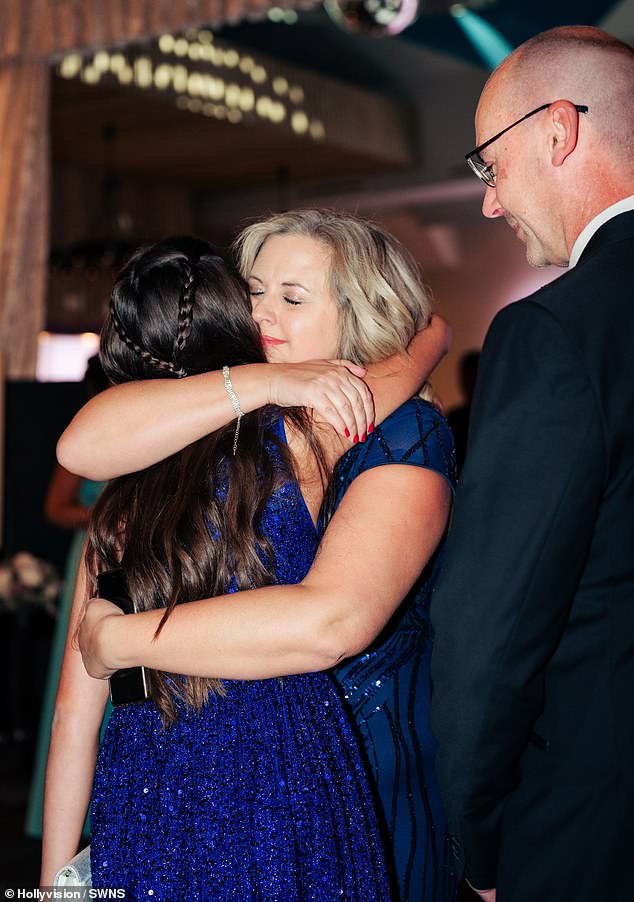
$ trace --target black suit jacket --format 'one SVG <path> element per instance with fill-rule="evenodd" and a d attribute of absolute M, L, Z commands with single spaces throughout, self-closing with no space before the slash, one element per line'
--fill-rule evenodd
<path fill-rule="evenodd" d="M 481 358 L 465 467 L 458 491 L 444 568 L 431 605 L 434 630 L 432 726 L 440 745 L 438 768 L 457 868 L 478 888 L 498 887 L 498 901 L 624 902 L 634 899 L 632 857 L 634 846 L 634 212 L 614 217 L 594 235 L 576 267 L 530 297 L 501 310 L 491 326 Z"/>

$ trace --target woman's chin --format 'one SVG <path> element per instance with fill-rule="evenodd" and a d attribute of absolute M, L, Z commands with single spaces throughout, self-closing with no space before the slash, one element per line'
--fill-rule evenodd
<path fill-rule="evenodd" d="M 288 359 L 288 352 L 283 349 L 281 346 L 269 345 L 264 348 L 266 360 L 269 363 L 284 363 L 293 362 Z"/>

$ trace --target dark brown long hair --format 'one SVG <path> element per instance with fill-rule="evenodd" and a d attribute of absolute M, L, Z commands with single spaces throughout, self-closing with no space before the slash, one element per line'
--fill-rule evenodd
<path fill-rule="evenodd" d="M 157 632 L 161 630 L 176 604 L 273 582 L 274 555 L 259 526 L 262 511 L 274 488 L 292 472 L 289 456 L 270 428 L 276 410 L 266 409 L 246 414 L 241 421 L 238 449 L 233 455 L 234 422 L 147 469 L 111 480 L 95 505 L 88 537 L 86 563 L 92 595 L 97 573 L 120 565 L 125 571 L 129 592 L 139 611 L 167 607 Z M 105 372 L 113 383 L 144 379 L 171 378 L 264 360 L 260 336 L 253 321 L 245 282 L 206 242 L 191 238 L 175 238 L 138 250 L 119 274 L 112 292 L 110 311 L 102 330 L 100 355 Z M 223 691 L 219 680 L 166 674 L 150 672 L 151 693 L 165 724 L 175 721 L 179 702 L 198 709 L 211 691 Z M 303 413 L 297 411 L 291 418 L 310 436 L 310 427 Z"/>

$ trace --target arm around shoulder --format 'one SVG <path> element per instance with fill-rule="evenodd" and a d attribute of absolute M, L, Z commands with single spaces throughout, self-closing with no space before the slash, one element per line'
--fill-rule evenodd
<path fill-rule="evenodd" d="M 175 453 L 211 432 L 228 424 L 236 417 L 221 372 L 211 372 L 180 379 L 155 379 L 125 383 L 110 388 L 94 397 L 78 412 L 60 438 L 57 448 L 58 462 L 68 470 L 94 480 L 109 479 L 145 468 Z M 232 380 L 240 398 L 241 408 L 245 413 L 268 403 L 269 381 L 264 376 L 266 364 L 249 364 L 232 369 Z"/>
<path fill-rule="evenodd" d="M 96 480 L 109 479 L 143 469 L 177 452 L 206 435 L 231 423 L 236 415 L 222 372 L 211 372 L 180 379 L 159 379 L 131 382 L 112 387 L 91 399 L 76 415 L 59 440 L 57 452 L 59 463 L 69 471 Z M 230 368 L 232 389 L 244 414 L 270 404 L 286 407 L 309 406 L 342 435 L 364 434 L 374 418 L 372 395 L 362 379 L 366 369 L 348 361 L 322 361 L 291 364 L 247 364 Z"/>
<path fill-rule="evenodd" d="M 405 351 L 396 354 L 384 361 L 369 364 L 366 380 L 374 395 L 377 420 L 379 424 L 401 404 L 417 393 L 429 378 L 432 372 L 449 350 L 452 334 L 448 323 L 441 315 L 434 313 L 428 325 L 416 334 Z"/>
<path fill-rule="evenodd" d="M 157 639 L 154 635 L 163 611 L 153 611 L 124 617 L 112 615 L 110 606 L 96 600 L 102 611 L 80 638 L 98 672 L 141 664 L 156 669 L 224 679 L 259 679 L 328 669 L 339 661 L 364 649 L 378 634 L 420 574 L 445 532 L 452 492 L 445 478 L 433 471 L 402 464 L 374 468 L 356 478 L 344 496 L 324 535 L 316 559 L 304 580 L 296 585 L 276 585 L 177 606 Z"/>

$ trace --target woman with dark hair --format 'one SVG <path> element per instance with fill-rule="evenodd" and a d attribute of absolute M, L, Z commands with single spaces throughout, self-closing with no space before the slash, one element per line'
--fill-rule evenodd
<path fill-rule="evenodd" d="M 231 378 L 243 411 L 267 402 L 307 404 L 336 429 L 319 432 L 328 472 L 335 468 L 326 497 L 318 468 L 291 422 L 287 422 L 288 441 L 296 459 L 302 506 L 312 519 L 322 544 L 310 572 L 296 586 L 273 586 L 177 607 L 159 638 L 153 639 L 161 612 L 142 613 L 122 620 L 107 602 L 91 601 L 80 636 L 85 663 L 92 675 L 105 677 L 118 667 L 136 664 L 225 679 L 254 679 L 333 668 L 363 749 L 379 809 L 395 899 L 447 902 L 455 896 L 444 816 L 434 772 L 435 744 L 428 727 L 431 639 L 428 626 L 429 602 L 442 551 L 436 551 L 446 526 L 454 477 L 453 443 L 444 419 L 430 404 L 415 398 L 395 407 L 415 390 L 417 369 L 426 374 L 439 323 L 431 318 L 431 304 L 414 260 L 392 236 L 370 222 L 328 211 L 309 210 L 280 214 L 249 226 L 238 242 L 239 267 L 249 282 L 254 318 L 258 325 L 269 363 L 231 368 Z M 148 382 L 114 388 L 84 409 L 64 435 L 59 450 L 67 465 L 92 475 L 113 476 L 151 463 L 235 417 L 218 372 L 176 381 Z M 307 359 L 344 356 L 364 365 L 375 395 L 377 428 L 362 442 L 374 415 L 353 374 L 365 371 Z M 407 344 L 426 363 L 417 368 L 402 352 Z"/>
<path fill-rule="evenodd" d="M 95 887 L 125 887 L 130 899 L 177 900 L 386 900 L 389 892 L 377 821 L 359 750 L 331 678 L 320 672 L 277 680 L 225 681 L 158 671 L 149 672 L 150 700 L 114 709 L 96 765 L 92 806 L 91 869 Z M 95 507 L 73 609 L 57 701 L 48 766 L 45 802 L 42 883 L 50 886 L 55 871 L 75 853 L 90 793 L 107 684 L 87 676 L 72 638 L 98 573 L 121 567 L 138 611 L 160 610 L 155 636 L 169 623 L 175 607 L 208 595 L 301 580 L 310 566 L 317 542 L 299 494 L 281 420 L 274 410 L 264 408 L 240 417 L 237 424 L 215 431 L 159 464 L 109 482 Z M 100 352 L 111 382 L 178 377 L 220 367 L 264 360 L 260 336 L 251 316 L 246 286 L 204 242 L 179 238 L 137 251 L 116 280 Z M 319 455 L 304 412 L 294 411 L 287 419 Z"/>

